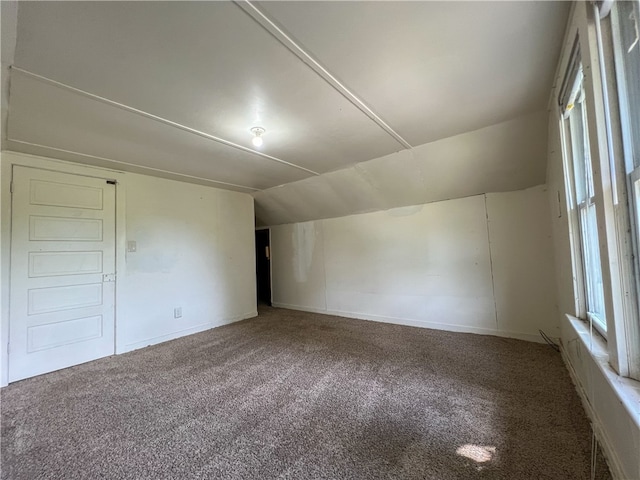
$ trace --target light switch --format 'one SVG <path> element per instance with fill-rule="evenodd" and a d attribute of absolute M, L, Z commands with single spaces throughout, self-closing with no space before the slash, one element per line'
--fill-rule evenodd
<path fill-rule="evenodd" d="M 127 252 L 136 252 L 137 250 L 137 245 L 136 241 L 128 241 L 127 244 Z"/>

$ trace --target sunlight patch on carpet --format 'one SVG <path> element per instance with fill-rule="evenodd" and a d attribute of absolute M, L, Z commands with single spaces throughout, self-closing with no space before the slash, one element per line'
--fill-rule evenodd
<path fill-rule="evenodd" d="M 472 460 L 478 463 L 484 463 L 488 462 L 492 460 L 496 452 L 496 447 L 492 446 L 483 446 L 471 444 L 466 444 L 459 447 L 456 451 L 457 454 L 464 457 Z"/>

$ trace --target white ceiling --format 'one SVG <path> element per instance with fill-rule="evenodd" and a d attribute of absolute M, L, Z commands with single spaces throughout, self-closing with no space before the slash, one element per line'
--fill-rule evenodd
<path fill-rule="evenodd" d="M 420 145 L 470 132 L 494 125 L 496 131 L 510 131 L 513 119 L 536 123 L 522 138 L 533 145 L 546 144 L 544 121 L 532 113 L 545 109 L 569 8 L 565 2 L 298 2 L 243 3 L 215 2 L 21 2 L 18 7 L 17 36 L 9 96 L 8 149 L 165 176 L 254 193 L 263 223 L 297 221 L 402 205 L 418 200 L 450 198 L 475 190 L 492 191 L 521 188 L 544 182 L 544 149 L 535 148 L 521 155 L 509 138 L 494 139 L 499 157 L 488 158 L 490 178 L 472 173 L 473 184 L 443 187 L 438 183 L 415 181 L 436 171 L 447 176 L 447 166 L 465 160 L 461 167 L 484 168 L 482 146 L 461 156 L 437 148 L 421 149 Z M 258 152 L 252 151 L 250 128 L 257 125 L 265 127 L 264 144 Z M 378 200 L 367 186 L 375 175 L 378 188 L 388 196 Z M 310 208 L 296 215 L 291 205 L 307 202 Z M 441 163 L 431 153 L 428 162 L 421 151 L 436 152 L 449 162 Z M 449 145 L 468 144 L 460 138 Z M 322 189 L 329 177 L 331 190 Z"/>
<path fill-rule="evenodd" d="M 471 132 L 436 141 L 339 170 L 255 193 L 257 216 L 261 225 L 273 225 L 349 215 L 404 206 L 419 205 L 440 200 L 470 196 L 484 193 L 518 190 L 545 183 L 547 113 L 542 111 Z"/>

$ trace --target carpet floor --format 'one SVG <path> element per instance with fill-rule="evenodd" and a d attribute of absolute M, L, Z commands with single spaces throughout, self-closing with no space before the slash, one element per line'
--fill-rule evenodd
<path fill-rule="evenodd" d="M 11 384 L 1 392 L 2 479 L 353 479 L 590 479 L 591 428 L 559 354 L 548 346 L 511 339 L 422 329 L 264 307 L 258 317 L 122 355 L 107 358 Z M 595 475 L 599 479 L 611 478 L 605 463 L 599 456 Z"/>

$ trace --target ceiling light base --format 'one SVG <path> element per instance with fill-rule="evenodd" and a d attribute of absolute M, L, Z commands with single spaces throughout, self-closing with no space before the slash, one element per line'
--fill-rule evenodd
<path fill-rule="evenodd" d="M 263 140 L 262 136 L 265 132 L 265 129 L 261 127 L 254 127 L 249 130 L 254 134 L 254 138 L 252 139 L 252 143 L 255 147 L 259 147 L 263 144 Z"/>

